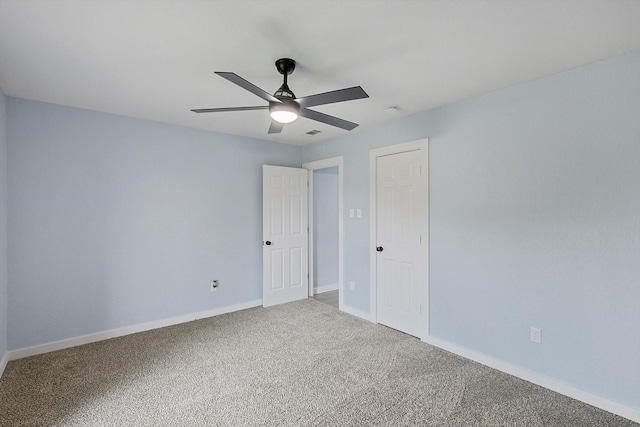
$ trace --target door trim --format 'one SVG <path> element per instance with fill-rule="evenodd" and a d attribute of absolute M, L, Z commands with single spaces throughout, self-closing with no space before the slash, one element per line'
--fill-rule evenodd
<path fill-rule="evenodd" d="M 421 155 L 421 163 L 423 166 L 423 175 L 427 182 L 426 206 L 427 216 L 424 220 L 423 226 L 426 231 L 427 247 L 426 272 L 422 290 L 421 304 L 423 308 L 422 313 L 422 325 L 420 338 L 424 340 L 429 337 L 429 306 L 430 302 L 429 293 L 429 197 L 428 190 L 429 186 L 428 149 L 428 138 L 393 145 L 370 150 L 370 162 L 369 169 L 370 191 L 369 197 L 370 201 L 370 282 L 370 308 L 371 318 L 373 322 L 378 323 L 377 318 L 377 254 L 374 248 L 377 241 L 377 215 L 376 211 L 377 203 L 377 158 L 389 155 L 412 151 L 420 151 Z"/>
<path fill-rule="evenodd" d="M 309 205 L 308 212 L 309 218 L 308 222 L 309 228 L 309 248 L 308 252 L 309 260 L 309 296 L 313 296 L 314 283 L 313 279 L 314 275 L 313 253 L 314 241 L 313 231 L 314 227 L 313 220 L 313 171 L 319 169 L 334 167 L 338 167 L 338 279 L 339 301 L 339 310 L 343 309 L 344 282 L 343 278 L 344 258 L 344 244 L 343 185 L 343 156 L 340 156 L 331 158 L 305 163 L 301 166 L 309 170 L 309 181 L 308 201 Z"/>

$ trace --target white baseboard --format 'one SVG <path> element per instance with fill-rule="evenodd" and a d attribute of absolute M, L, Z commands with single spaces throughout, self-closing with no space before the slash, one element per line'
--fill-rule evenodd
<path fill-rule="evenodd" d="M 344 312 L 349 314 L 360 318 L 367 321 L 375 323 L 369 313 L 344 305 L 342 305 L 339 309 Z"/>
<path fill-rule="evenodd" d="M 9 360 L 9 354 L 10 353 L 6 352 L 5 353 L 1 359 L 0 360 L 0 378 L 1 378 L 3 374 L 7 364 Z"/>
<path fill-rule="evenodd" d="M 520 367 L 485 354 L 468 349 L 437 338 L 429 337 L 422 342 L 433 345 L 442 349 L 514 376 L 599 408 L 618 415 L 636 422 L 640 422 L 640 409 L 633 408 L 588 392 L 584 391 L 555 379 L 525 368 Z"/>
<path fill-rule="evenodd" d="M 316 287 L 314 287 L 314 295 L 326 292 L 334 291 L 339 289 L 338 283 L 334 283 L 336 284 L 325 285 Z"/>
<path fill-rule="evenodd" d="M 248 302 L 180 316 L 148 322 L 102 332 L 72 338 L 39 345 L 24 348 L 10 351 L 4 356 L 9 360 L 13 360 L 63 349 L 117 337 L 160 328 L 219 315 L 263 305 L 261 299 Z"/>

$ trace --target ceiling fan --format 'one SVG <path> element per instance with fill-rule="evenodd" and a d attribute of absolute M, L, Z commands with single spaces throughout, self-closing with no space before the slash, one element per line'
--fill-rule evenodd
<path fill-rule="evenodd" d="M 281 58 L 275 62 L 276 68 L 284 77 L 284 84 L 272 95 L 256 86 L 232 72 L 214 72 L 218 75 L 269 102 L 269 106 L 259 106 L 237 107 L 194 109 L 190 111 L 198 113 L 261 110 L 268 110 L 272 119 L 268 134 L 280 133 L 285 124 L 293 122 L 300 116 L 336 127 L 350 131 L 359 125 L 358 124 L 329 115 L 308 109 L 310 107 L 365 98 L 370 96 L 359 86 L 297 98 L 287 85 L 287 76 L 293 73 L 296 63 L 293 59 Z"/>

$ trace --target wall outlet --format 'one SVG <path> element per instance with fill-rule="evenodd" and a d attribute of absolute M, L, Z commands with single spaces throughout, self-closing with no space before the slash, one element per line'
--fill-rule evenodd
<path fill-rule="evenodd" d="M 355 289 L 355 285 L 354 281 L 350 281 L 349 283 L 349 287 L 350 291 L 354 291 Z"/>
<path fill-rule="evenodd" d="M 219 285 L 219 281 L 217 280 L 213 280 L 211 283 L 211 291 L 216 291 Z"/>
<path fill-rule="evenodd" d="M 541 330 L 538 328 L 531 327 L 530 330 L 530 340 L 533 342 L 540 344 L 541 342 Z"/>

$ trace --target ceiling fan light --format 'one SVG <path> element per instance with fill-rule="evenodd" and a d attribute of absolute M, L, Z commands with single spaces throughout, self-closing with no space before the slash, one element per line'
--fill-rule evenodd
<path fill-rule="evenodd" d="M 272 119 L 280 123 L 286 124 L 295 121 L 298 117 L 298 115 L 294 112 L 282 110 L 278 111 L 272 111 L 270 114 Z"/>
<path fill-rule="evenodd" d="M 286 124 L 294 121 L 298 118 L 299 108 L 298 106 L 292 103 L 286 102 L 281 103 L 272 103 L 270 106 L 270 115 L 272 119 L 280 123 Z"/>

